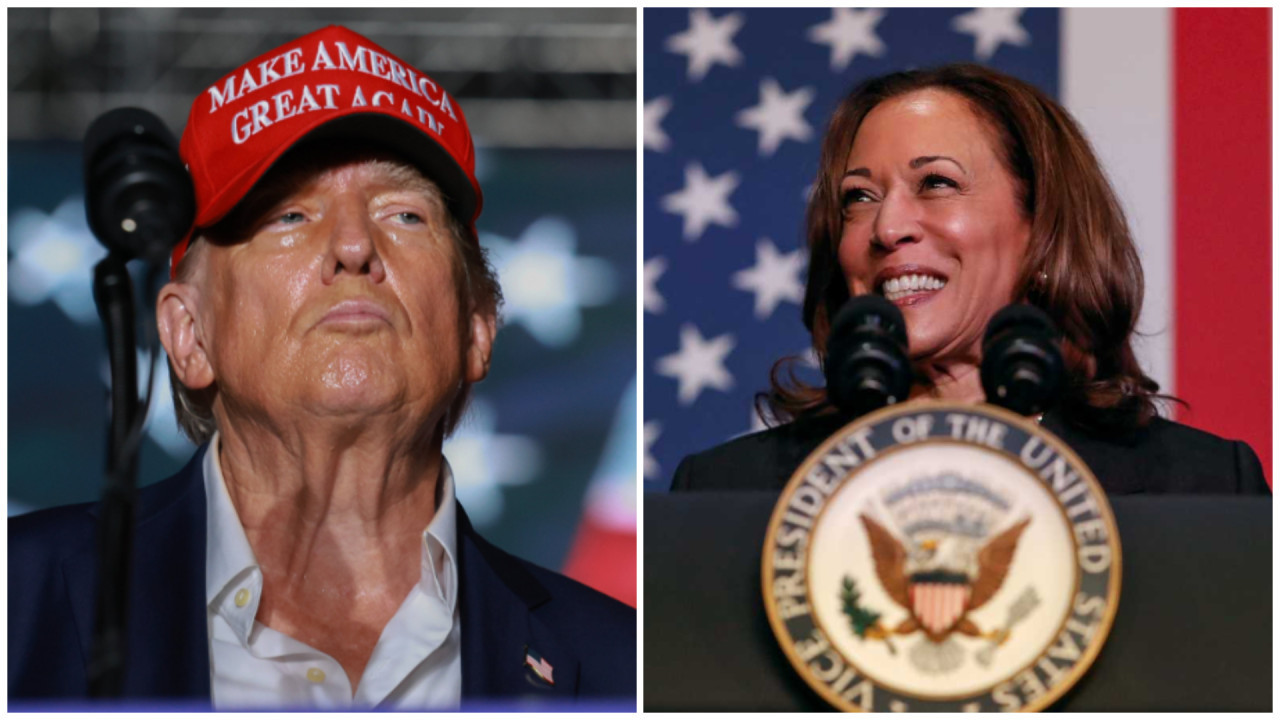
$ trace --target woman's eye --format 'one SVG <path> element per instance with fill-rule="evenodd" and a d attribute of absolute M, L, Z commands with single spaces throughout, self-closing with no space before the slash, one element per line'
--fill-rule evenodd
<path fill-rule="evenodd" d="M 860 188 L 851 188 L 844 191 L 842 197 L 842 206 L 847 207 L 852 204 L 871 202 L 872 198 L 868 192 Z"/>
<path fill-rule="evenodd" d="M 953 180 L 947 177 L 936 174 L 929 174 L 922 179 L 921 186 L 922 190 L 949 188 L 958 188 L 958 184 Z"/>

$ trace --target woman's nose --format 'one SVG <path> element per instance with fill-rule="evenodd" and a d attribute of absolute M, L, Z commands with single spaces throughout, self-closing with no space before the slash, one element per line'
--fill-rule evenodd
<path fill-rule="evenodd" d="M 902 193 L 890 192 L 881 203 L 873 225 L 872 244 L 890 252 L 899 245 L 918 241 L 920 236 L 918 217 L 918 206 L 914 199 Z"/>

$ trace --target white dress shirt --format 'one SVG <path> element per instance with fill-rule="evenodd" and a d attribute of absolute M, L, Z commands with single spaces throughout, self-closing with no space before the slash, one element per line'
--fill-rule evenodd
<path fill-rule="evenodd" d="M 411 709 L 457 709 L 461 694 L 460 632 L 457 607 L 458 575 L 456 560 L 456 505 L 453 479 L 447 461 L 443 465 L 438 509 L 422 534 L 421 577 L 382 632 L 355 692 L 342 666 L 330 656 L 256 621 L 263 585 L 262 574 L 226 488 L 218 454 L 219 437 L 215 434 L 203 463 L 208 512 L 206 564 L 206 590 L 212 700 L 215 709 L 344 709 L 348 708 Z"/>

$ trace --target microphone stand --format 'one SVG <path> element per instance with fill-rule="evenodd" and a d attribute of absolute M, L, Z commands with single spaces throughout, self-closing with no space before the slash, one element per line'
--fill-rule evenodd
<path fill-rule="evenodd" d="M 93 293 L 106 335 L 111 374 L 110 425 L 107 452 L 107 467 L 99 529 L 99 579 L 92 652 L 88 668 L 89 694 L 94 698 L 119 697 L 122 691 L 126 654 L 126 635 L 134 508 L 136 495 L 138 443 L 130 441 L 139 412 L 133 286 L 125 262 L 113 251 L 94 267 Z"/>
<path fill-rule="evenodd" d="M 150 293 L 175 242 L 193 225 L 195 202 L 192 180 L 183 165 L 176 140 L 158 116 L 138 108 L 116 108 L 97 118 L 89 127 L 84 140 L 84 168 L 87 219 L 92 232 L 108 249 L 108 256 L 94 267 L 93 294 L 107 339 L 111 381 L 106 478 L 98 530 L 99 561 L 94 630 L 88 668 L 89 695 L 95 698 L 119 697 L 123 693 L 126 671 L 129 604 L 138 462 L 143 425 L 152 390 L 158 342 L 152 325 L 144 325 L 152 358 L 148 373 L 146 399 L 139 400 L 134 292 L 126 261 L 140 257 L 146 264 L 146 291 Z"/>

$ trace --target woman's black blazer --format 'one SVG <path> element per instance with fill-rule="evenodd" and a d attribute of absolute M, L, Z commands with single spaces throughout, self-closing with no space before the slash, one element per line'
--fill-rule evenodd
<path fill-rule="evenodd" d="M 1052 411 L 1045 415 L 1043 425 L 1073 448 L 1090 467 L 1108 494 L 1270 494 L 1259 458 L 1245 442 L 1228 440 L 1160 417 L 1132 435 L 1123 439 L 1094 437 L 1068 425 Z M 677 491 L 698 490 L 782 490 L 795 470 L 813 450 L 847 422 L 832 414 L 801 419 L 775 428 L 745 436 L 683 459 L 675 472 L 672 489 Z"/>

